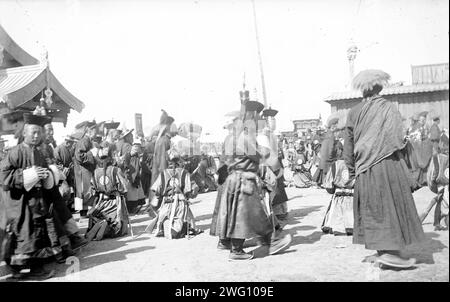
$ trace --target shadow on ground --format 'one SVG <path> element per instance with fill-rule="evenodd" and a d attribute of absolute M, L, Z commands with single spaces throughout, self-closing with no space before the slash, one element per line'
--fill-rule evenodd
<path fill-rule="evenodd" d="M 410 258 L 416 258 L 418 264 L 433 264 L 435 263 L 434 259 L 433 254 L 442 252 L 442 249 L 449 248 L 439 240 L 433 239 L 439 236 L 434 232 L 425 232 L 426 240 L 422 243 L 413 245 L 407 248 L 404 253 L 404 256 Z"/>

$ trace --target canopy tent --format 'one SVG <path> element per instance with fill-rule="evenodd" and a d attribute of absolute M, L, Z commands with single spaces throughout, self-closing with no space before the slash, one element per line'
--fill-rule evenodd
<path fill-rule="evenodd" d="M 48 115 L 52 116 L 54 122 L 60 122 L 66 125 L 68 115 L 71 109 L 81 112 L 85 107 L 84 103 L 71 94 L 58 80 L 49 68 L 48 60 L 46 58 L 40 62 L 21 48 L 14 41 L 0 25 L 0 103 L 1 107 L 0 114 L 4 114 L 16 111 L 33 111 L 39 104 L 40 99 L 48 88 L 51 92 L 52 104 L 46 109 Z M 0 128 L 1 134 L 9 134 L 13 129 L 12 125 L 5 127 Z"/>
<path fill-rule="evenodd" d="M 5 68 L 18 67 L 28 65 L 34 65 L 39 63 L 39 61 L 24 50 L 11 38 L 5 30 L 0 23 L 0 69 Z"/>

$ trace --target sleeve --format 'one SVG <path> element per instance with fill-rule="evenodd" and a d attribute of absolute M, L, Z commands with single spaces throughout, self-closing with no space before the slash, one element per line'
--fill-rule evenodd
<path fill-rule="evenodd" d="M 17 149 L 12 149 L 2 161 L 0 165 L 0 180 L 3 185 L 3 189 L 6 191 L 13 189 L 24 189 L 24 174 L 23 176 L 24 169 L 20 168 L 15 168 L 19 166 L 18 164 L 18 153 Z"/>
<path fill-rule="evenodd" d="M 123 194 L 127 193 L 128 182 L 123 172 L 120 168 L 116 167 L 115 168 L 117 169 L 116 182 L 117 180 L 118 191 Z"/>
<path fill-rule="evenodd" d="M 186 195 L 190 194 L 192 191 L 191 181 L 190 174 L 187 170 L 183 170 L 183 182 L 184 182 L 183 186 L 184 188 L 183 193 Z"/>
<path fill-rule="evenodd" d="M 151 187 L 151 191 L 153 191 L 157 197 L 160 197 L 162 194 L 162 185 L 161 174 L 163 173 L 160 173 L 160 174 L 157 178 L 153 185 Z"/>
<path fill-rule="evenodd" d="M 82 166 L 88 169 L 91 169 L 94 165 L 95 167 L 95 159 L 91 151 L 90 150 L 90 145 L 88 141 L 87 140 L 83 140 L 78 143 L 75 150 L 75 158 L 78 163 Z"/>
<path fill-rule="evenodd" d="M 439 130 L 437 126 L 433 125 L 430 130 L 430 140 L 433 141 L 439 141 L 440 139 L 440 134 Z"/>
<path fill-rule="evenodd" d="M 351 179 L 355 177 L 355 170 L 354 147 L 354 133 L 353 135 L 354 124 L 351 113 L 350 111 L 344 131 L 344 136 L 343 157 L 346 165 L 348 169 L 349 174 L 349 178 Z"/>

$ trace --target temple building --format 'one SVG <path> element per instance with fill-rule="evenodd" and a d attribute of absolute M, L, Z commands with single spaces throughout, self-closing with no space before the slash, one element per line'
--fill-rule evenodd
<path fill-rule="evenodd" d="M 0 114 L 1 118 L 0 131 L 0 135 L 10 134 L 14 134 L 21 125 L 21 119 L 23 112 L 34 111 L 38 106 L 42 105 L 48 115 L 53 117 L 53 121 L 62 123 L 66 125 L 68 116 L 71 109 L 80 112 L 84 109 L 85 104 L 71 94 L 58 80 L 52 72 L 51 73 L 47 54 L 40 60 L 36 59 L 20 47 L 8 34 L 0 24 Z"/>

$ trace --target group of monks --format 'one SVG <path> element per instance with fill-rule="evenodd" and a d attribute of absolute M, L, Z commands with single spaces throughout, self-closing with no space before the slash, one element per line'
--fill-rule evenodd
<path fill-rule="evenodd" d="M 332 202 L 343 204 L 354 217 L 338 228 L 353 235 L 353 241 L 377 252 L 363 260 L 400 268 L 415 266 L 415 259 L 404 258 L 401 252 L 406 246 L 424 240 L 422 224 L 411 193 L 427 182 L 436 182 L 439 187 L 436 202 L 448 201 L 448 138 L 439 128 L 439 116 L 433 116 L 433 126 L 429 129 L 425 126 L 426 113 L 417 114 L 410 129 L 405 129 L 399 110 L 379 95 L 390 76 L 384 71 L 366 69 L 354 78 L 354 88 L 362 90 L 363 100 L 350 111 L 344 127 L 338 128 L 338 118 L 329 119 L 324 139 L 299 144 L 293 154 L 274 134 L 277 111 L 249 98 L 248 90 L 241 92 L 241 109 L 228 116 L 232 119 L 224 126 L 230 132 L 225 139 L 218 168 L 206 153 L 197 158 L 184 156 L 172 143 L 172 138 L 179 133 L 173 118 L 163 111 L 158 125 L 154 127 L 147 139 L 133 135 L 133 130 L 117 130 L 117 123 L 86 121 L 77 125 L 75 132 L 56 146 L 50 117 L 37 113 L 24 115 L 24 126 L 18 136 L 18 144 L 3 154 L 0 169 L 0 260 L 5 260 L 16 279 L 33 277 L 48 278 L 53 274 L 43 268 L 44 260 L 52 256 L 61 262 L 91 240 L 121 236 L 132 230 L 128 215 L 144 209 L 151 217 L 150 230 L 156 227 L 156 235 L 173 239 L 202 233 L 195 226 L 194 216 L 189 206 L 198 193 L 217 190 L 217 196 L 212 218 L 210 234 L 218 237 L 217 249 L 230 251 L 229 259 L 234 261 L 251 260 L 256 255 L 243 249 L 245 240 L 256 237 L 269 256 L 289 248 L 292 238 L 282 230 L 288 216 L 286 186 L 290 181 L 286 175 L 286 167 L 294 172 L 294 184 L 298 187 L 316 186 L 334 190 Z M 70 210 L 71 206 L 89 219 L 88 232 L 82 237 Z M 427 174 L 430 163 L 437 163 L 437 173 Z M 322 227 L 329 230 L 330 219 L 326 218 Z"/>

